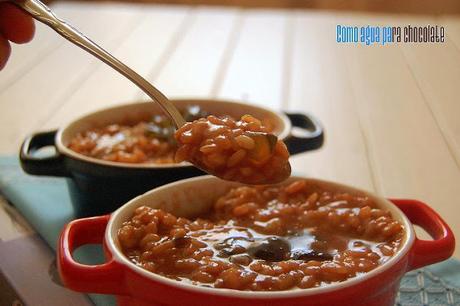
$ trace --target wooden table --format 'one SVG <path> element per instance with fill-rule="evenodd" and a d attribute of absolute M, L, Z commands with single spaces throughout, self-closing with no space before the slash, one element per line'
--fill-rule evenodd
<path fill-rule="evenodd" d="M 150 80 L 171 97 L 205 97 L 239 100 L 285 110 L 308 112 L 315 114 L 325 126 L 327 137 L 323 148 L 315 152 L 297 155 L 292 158 L 293 168 L 296 173 L 355 185 L 386 196 L 415 198 L 425 200 L 442 215 L 460 238 L 460 104 L 459 100 L 460 72 L 460 18 L 453 17 L 359 14 L 336 12 L 292 10 L 249 10 L 225 8 L 61 2 L 53 6 L 56 12 Z M 14 47 L 12 57 L 6 69 L 0 73 L 0 154 L 16 154 L 23 138 L 29 133 L 58 127 L 83 114 L 112 105 L 146 99 L 135 86 L 104 65 L 61 38 L 45 26 L 37 25 L 36 37 L 32 43 Z M 441 44 L 398 44 L 373 47 L 336 43 L 336 24 L 361 25 L 443 25 L 446 29 L 447 41 Z M 0 238 L 7 239 L 26 234 L 31 230 L 21 230 L 7 222 L 11 215 L 0 210 Z M 455 256 L 460 257 L 460 247 Z"/>

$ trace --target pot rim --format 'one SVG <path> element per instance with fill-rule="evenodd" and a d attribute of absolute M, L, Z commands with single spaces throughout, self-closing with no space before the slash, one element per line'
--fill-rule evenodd
<path fill-rule="evenodd" d="M 266 291 L 262 292 L 254 291 L 243 291 L 231 289 L 219 288 L 211 288 L 203 287 L 174 280 L 146 270 L 129 261 L 117 246 L 116 240 L 113 234 L 117 232 L 112 228 L 124 210 L 134 209 L 138 201 L 142 198 L 150 195 L 160 190 L 173 187 L 178 188 L 182 184 L 202 180 L 217 180 L 220 182 L 226 182 L 210 175 L 206 175 L 173 182 L 154 189 L 139 196 L 131 200 L 112 213 L 107 225 L 104 237 L 107 248 L 110 252 L 114 261 L 154 282 L 158 282 L 164 285 L 175 287 L 180 290 L 185 290 L 203 294 L 207 294 L 239 298 L 264 299 L 301 297 L 328 293 L 354 286 L 378 275 L 388 270 L 409 254 L 409 252 L 415 240 L 415 233 L 412 224 L 402 211 L 395 205 L 385 198 L 378 196 L 364 190 L 338 183 L 324 180 L 310 178 L 303 176 L 292 176 L 287 180 L 300 179 L 306 179 L 308 181 L 347 189 L 353 192 L 362 193 L 378 201 L 379 205 L 383 204 L 386 208 L 390 208 L 392 214 L 397 214 L 396 218 L 402 221 L 405 233 L 405 238 L 403 244 L 397 252 L 388 261 L 369 272 L 359 276 L 351 278 L 345 281 L 321 287 L 283 291 Z"/>
<path fill-rule="evenodd" d="M 121 168 L 142 169 L 171 168 L 192 167 L 192 164 L 188 162 L 166 164 L 146 163 L 141 163 L 137 164 L 133 163 L 117 162 L 103 160 L 81 154 L 69 149 L 63 142 L 63 136 L 69 127 L 75 125 L 91 116 L 103 113 L 114 111 L 125 107 L 134 106 L 140 107 L 152 103 L 151 101 L 138 101 L 138 102 L 119 104 L 115 106 L 104 108 L 97 111 L 86 114 L 77 118 L 58 130 L 55 140 L 56 147 L 59 153 L 74 159 L 89 163 L 112 167 Z M 205 102 L 212 102 L 230 104 L 247 108 L 251 108 L 266 111 L 279 118 L 282 122 L 284 126 L 278 137 L 282 140 L 288 137 L 292 128 L 291 122 L 286 115 L 281 112 L 276 111 L 270 108 L 231 100 L 207 99 L 192 98 L 190 99 L 172 99 L 170 100 L 176 103 L 190 103 L 197 104 Z"/>

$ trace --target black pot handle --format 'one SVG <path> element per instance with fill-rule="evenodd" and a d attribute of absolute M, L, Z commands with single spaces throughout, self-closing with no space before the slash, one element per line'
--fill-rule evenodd
<path fill-rule="evenodd" d="M 324 133 L 323 129 L 321 125 L 315 118 L 310 115 L 305 114 L 301 113 L 285 113 L 291 122 L 292 126 L 291 134 L 284 140 L 289 150 L 290 154 L 296 154 L 320 148 L 324 141 Z"/>
<path fill-rule="evenodd" d="M 51 176 L 68 177 L 69 174 L 64 165 L 64 158 L 56 149 L 56 153 L 54 155 L 45 157 L 38 157 L 33 155 L 34 152 L 41 148 L 48 146 L 55 146 L 55 138 L 57 131 L 41 132 L 27 137 L 22 144 L 20 150 L 20 161 L 22 169 L 29 174 Z"/>

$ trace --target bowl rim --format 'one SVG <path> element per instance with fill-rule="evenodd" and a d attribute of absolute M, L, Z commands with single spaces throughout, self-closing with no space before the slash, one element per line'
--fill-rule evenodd
<path fill-rule="evenodd" d="M 287 180 L 305 179 L 308 181 L 347 189 L 353 192 L 362 193 L 376 200 L 381 204 L 391 209 L 392 213 L 397 213 L 404 226 L 405 236 L 403 244 L 397 252 L 388 261 L 374 269 L 362 275 L 348 279 L 342 282 L 331 284 L 323 287 L 319 287 L 304 289 L 298 289 L 283 291 L 246 291 L 223 288 L 213 288 L 203 287 L 171 279 L 148 271 L 140 267 L 128 260 L 117 246 L 114 235 L 117 231 L 112 228 L 123 211 L 135 207 L 138 201 L 160 190 L 168 188 L 180 188 L 180 184 L 203 180 L 215 180 L 219 182 L 226 182 L 210 175 L 206 175 L 197 177 L 176 181 L 151 190 L 131 200 L 112 213 L 108 222 L 104 237 L 106 245 L 114 261 L 152 281 L 158 282 L 164 285 L 175 287 L 178 289 L 190 291 L 198 293 L 238 298 L 263 299 L 300 297 L 328 293 L 353 286 L 369 279 L 388 270 L 402 260 L 409 252 L 415 240 L 415 233 L 412 224 L 402 211 L 395 205 L 388 200 L 384 198 L 367 191 L 350 186 L 334 182 L 302 176 L 292 176 Z"/>
<path fill-rule="evenodd" d="M 70 127 L 83 121 L 89 117 L 108 112 L 110 112 L 127 107 L 141 107 L 153 103 L 150 101 L 136 101 L 129 103 L 125 103 L 101 109 L 88 113 L 77 118 L 68 123 L 62 128 L 57 131 L 55 138 L 55 142 L 58 152 L 64 155 L 77 160 L 89 163 L 119 168 L 141 169 L 164 168 L 171 168 L 192 167 L 192 163 L 186 162 L 165 164 L 157 163 L 132 163 L 108 161 L 87 156 L 76 152 L 68 148 L 63 142 L 63 135 Z M 240 101 L 213 99 L 183 98 L 181 99 L 170 99 L 175 103 L 210 103 L 208 102 L 231 104 L 238 106 L 266 111 L 279 118 L 283 123 L 284 127 L 280 134 L 278 135 L 279 139 L 286 139 L 289 135 L 292 128 L 291 122 L 285 114 L 267 107 L 246 103 Z"/>

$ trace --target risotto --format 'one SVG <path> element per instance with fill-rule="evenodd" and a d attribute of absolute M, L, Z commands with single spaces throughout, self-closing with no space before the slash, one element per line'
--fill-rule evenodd
<path fill-rule="evenodd" d="M 118 123 L 111 124 L 104 127 L 91 129 L 78 134 L 70 141 L 68 147 L 78 153 L 91 157 L 108 161 L 128 163 L 157 163 L 161 164 L 170 163 L 175 163 L 174 156 L 177 149 L 177 145 L 174 139 L 175 128 L 171 121 L 167 116 L 158 114 L 149 119 L 134 122 Z M 207 115 L 199 106 L 193 105 L 189 105 L 181 112 L 185 120 L 192 121 Z"/>
<path fill-rule="evenodd" d="M 239 122 L 229 117 L 219 118 L 211 115 L 206 118 L 201 118 L 192 122 L 187 123 L 176 131 L 175 137 L 179 145 L 176 155 L 176 162 L 187 160 L 208 172 L 221 178 L 251 184 L 258 184 L 277 183 L 286 179 L 291 174 L 291 168 L 288 159 L 290 155 L 285 144 L 275 136 L 270 134 L 266 127 L 257 119 L 249 115 L 244 115 Z"/>
<path fill-rule="evenodd" d="M 140 120 L 136 122 L 115 123 L 102 127 L 95 128 L 79 133 L 71 139 L 68 147 L 78 153 L 95 158 L 114 162 L 131 163 L 152 163 L 163 164 L 180 162 L 186 159 L 197 163 L 197 159 L 189 155 L 196 152 L 192 147 L 189 128 L 193 123 L 188 123 L 180 129 L 183 136 L 176 136 L 179 142 L 180 148 L 174 136 L 175 128 L 171 120 L 163 115 L 155 115 L 149 120 Z M 214 138 L 203 141 L 206 145 L 201 146 L 198 151 L 203 154 L 200 165 L 224 175 L 230 180 L 241 175 L 248 181 L 255 181 L 264 175 L 275 176 L 280 174 L 273 171 L 274 167 L 287 166 L 280 161 L 290 155 L 282 142 L 266 143 L 265 137 L 250 137 L 243 135 L 241 131 L 234 130 L 234 135 L 230 133 L 221 133 L 223 129 L 217 129 L 220 134 L 210 133 Z M 272 130 L 271 122 L 265 120 L 262 125 L 260 121 L 250 116 L 245 116 L 246 120 L 254 121 L 241 124 L 238 128 L 245 132 L 260 131 L 267 133 Z M 181 113 L 188 122 L 207 116 L 207 113 L 197 106 L 189 106 Z M 196 140 L 208 135 L 200 126 L 205 119 L 200 119 L 193 130 L 194 134 L 193 139 Z M 209 120 L 236 124 L 234 120 L 227 115 L 221 119 L 211 115 Z M 260 175 L 254 175 L 250 172 L 255 169 L 255 165 L 263 170 Z M 274 146 L 276 153 L 276 157 L 270 155 L 265 151 Z M 228 168 L 226 172 L 221 171 L 221 161 L 225 161 Z M 291 169 L 283 168 L 283 175 L 289 174 Z M 230 151 L 229 144 L 236 150 Z M 255 147 L 262 149 L 258 150 L 249 150 Z M 251 158 L 251 163 L 245 162 Z M 230 140 L 229 136 L 236 136 Z M 233 154 L 228 157 L 224 154 Z M 236 169 L 242 165 L 241 169 Z"/>
<path fill-rule="evenodd" d="M 343 281 L 360 275 L 372 270 L 389 260 L 397 251 L 402 243 L 404 234 L 403 227 L 389 212 L 380 208 L 369 197 L 321 189 L 317 186 L 310 186 L 305 180 L 298 180 L 292 183 L 274 186 L 241 187 L 233 188 L 216 200 L 208 213 L 196 219 L 177 217 L 164 211 L 144 206 L 137 208 L 130 219 L 124 222 L 117 234 L 123 253 L 135 264 L 147 270 L 172 279 L 200 286 L 255 291 L 273 291 L 319 287 Z"/>

